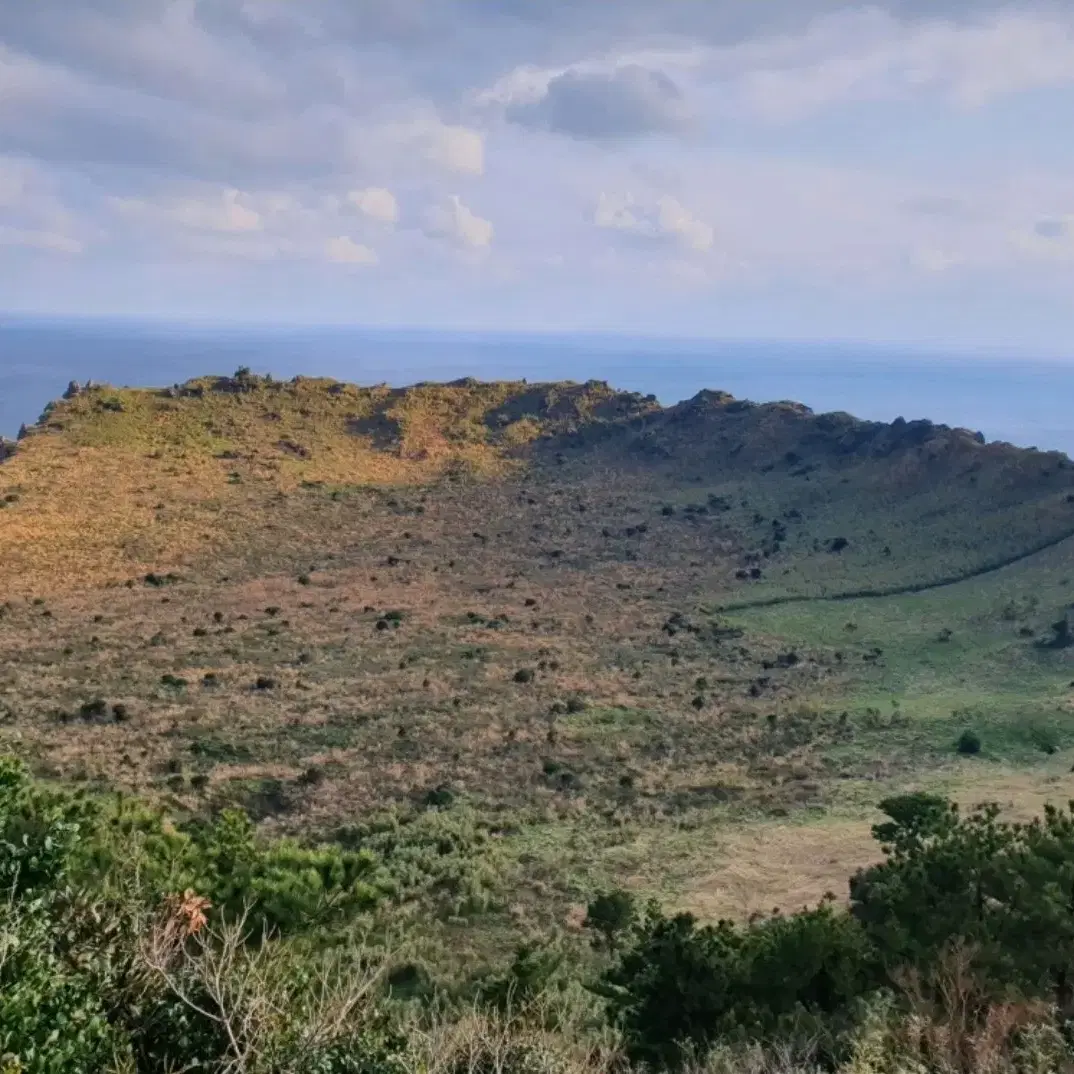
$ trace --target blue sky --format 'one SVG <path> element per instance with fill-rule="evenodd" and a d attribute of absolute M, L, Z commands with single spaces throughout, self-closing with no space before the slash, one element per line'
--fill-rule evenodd
<path fill-rule="evenodd" d="M 845 338 L 1074 356 L 1074 8 L 1068 3 L 881 0 L 872 5 L 813 0 L 86 0 L 0 3 L 0 308 L 33 313 L 517 329 L 590 329 L 708 337 Z"/>

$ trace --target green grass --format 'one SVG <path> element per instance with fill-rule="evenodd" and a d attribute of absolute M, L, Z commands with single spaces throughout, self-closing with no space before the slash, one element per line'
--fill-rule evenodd
<path fill-rule="evenodd" d="M 898 749 L 915 748 L 930 754 L 948 750 L 961 729 L 979 731 L 987 755 L 1009 760 L 1027 761 L 1049 744 L 1057 749 L 1074 742 L 1071 681 L 1074 671 L 1070 651 L 1041 648 L 1038 641 L 1050 636 L 1049 625 L 1063 613 L 1070 595 L 1068 551 L 1061 547 L 990 575 L 924 593 L 837 602 L 815 601 L 735 613 L 728 620 L 746 629 L 778 637 L 789 644 L 840 647 L 854 670 L 826 702 L 847 705 L 857 712 L 873 709 L 889 715 L 896 711 L 905 722 L 885 732 L 885 742 Z M 875 662 L 865 663 L 859 657 L 877 648 L 883 653 Z M 879 744 L 875 735 L 865 740 L 870 746 Z"/>

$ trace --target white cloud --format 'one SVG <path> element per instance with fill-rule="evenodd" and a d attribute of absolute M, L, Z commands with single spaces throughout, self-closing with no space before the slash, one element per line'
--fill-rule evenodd
<path fill-rule="evenodd" d="M 650 233 L 650 226 L 635 213 L 633 198 L 629 195 L 611 196 L 603 192 L 599 196 L 594 215 L 594 222 L 597 227 L 640 234 Z"/>
<path fill-rule="evenodd" d="M 39 230 L 13 228 L 0 225 L 0 246 L 19 246 L 66 254 L 81 254 L 85 248 L 81 241 L 70 236 L 59 233 Z"/>
<path fill-rule="evenodd" d="M 661 195 L 651 204 L 639 205 L 631 195 L 610 196 L 602 192 L 593 215 L 593 222 L 599 228 L 621 231 L 654 239 L 671 239 L 692 250 L 702 252 L 710 250 L 714 241 L 713 227 L 689 211 L 680 201 L 669 195 Z"/>
<path fill-rule="evenodd" d="M 397 200 L 389 189 L 376 187 L 372 187 L 361 190 L 352 191 L 348 195 L 348 200 L 364 214 L 383 223 L 394 223 L 398 221 L 399 211 Z"/>
<path fill-rule="evenodd" d="M 714 239 L 713 227 L 705 222 L 694 216 L 677 200 L 669 196 L 664 196 L 658 200 L 658 224 L 663 233 L 677 235 L 683 242 L 694 250 L 705 251 L 712 247 Z"/>
<path fill-rule="evenodd" d="M 635 63 L 626 63 L 607 71 L 567 70 L 550 78 L 539 99 L 509 104 L 506 117 L 522 125 L 594 140 L 621 139 L 682 129 L 690 117 L 680 88 L 665 72 Z"/>
<path fill-rule="evenodd" d="M 348 204 L 357 204 L 370 214 L 385 214 L 395 203 L 388 191 L 372 188 L 342 197 L 333 194 L 271 190 L 250 192 L 197 188 L 156 198 L 113 199 L 113 208 L 119 218 L 135 224 L 131 239 L 203 257 L 257 261 L 276 260 L 327 260 L 342 264 L 376 264 L 375 251 L 344 233 L 354 222 L 353 215 L 348 219 L 344 211 Z"/>
<path fill-rule="evenodd" d="M 259 231 L 264 227 L 261 215 L 243 203 L 243 194 L 234 188 L 223 191 L 218 199 L 203 199 L 190 198 L 180 199 L 171 210 L 177 222 L 185 226 L 202 230 L 224 232 L 240 232 Z"/>
<path fill-rule="evenodd" d="M 1038 260 L 1067 261 L 1074 261 L 1074 213 L 1062 216 L 1040 218 L 1031 228 L 1016 230 L 1010 236 L 1011 245 L 1018 253 Z"/>
<path fill-rule="evenodd" d="M 525 123 L 585 136 L 683 130 L 690 113 L 703 109 L 711 120 L 717 116 L 752 117 L 776 123 L 792 121 L 831 107 L 869 101 L 937 97 L 959 107 L 979 107 L 995 99 L 1031 89 L 1074 85 L 1074 21 L 1070 16 L 1027 8 L 980 14 L 965 24 L 942 19 L 908 22 L 875 6 L 860 6 L 819 17 L 797 33 L 751 37 L 741 43 L 600 53 L 561 66 L 520 65 L 473 97 L 478 108 L 498 110 Z"/>
<path fill-rule="evenodd" d="M 450 239 L 474 248 L 485 248 L 491 245 L 494 234 L 493 223 L 477 215 L 464 204 L 458 196 L 451 196 L 445 204 L 433 206 L 426 214 L 426 233 L 433 237 Z"/>
<path fill-rule="evenodd" d="M 615 82 L 622 78 L 624 71 L 672 71 L 682 76 L 703 66 L 712 57 L 712 49 L 696 45 L 664 49 L 636 49 L 601 53 L 567 64 L 551 66 L 541 66 L 529 63 L 519 65 L 498 79 L 490 86 L 474 91 L 474 104 L 480 108 L 519 108 L 538 104 L 546 98 L 553 84 L 568 76 L 588 80 L 604 79 Z"/>
<path fill-rule="evenodd" d="M 410 109 L 412 117 L 402 120 L 383 121 L 373 120 L 354 127 L 347 136 L 350 155 L 359 161 L 359 166 L 408 174 L 429 174 L 428 164 L 438 170 L 462 175 L 481 176 L 485 169 L 485 137 L 482 131 L 469 126 L 446 124 L 426 105 Z"/>
<path fill-rule="evenodd" d="M 756 5 L 734 0 L 546 0 L 301 0 L 82 0 L 60 21 L 46 1 L 0 2 L 0 177 L 0 276 L 33 306 L 26 275 L 13 246 L 73 253 L 64 287 L 36 284 L 49 303 L 83 303 L 99 287 L 136 306 L 141 264 L 167 262 L 183 286 L 150 294 L 146 306 L 183 292 L 214 303 L 270 301 L 254 282 L 266 261 L 265 280 L 290 279 L 296 311 L 334 302 L 316 279 L 337 281 L 345 294 L 351 274 L 325 265 L 385 263 L 371 278 L 392 308 L 437 317 L 416 295 L 420 278 L 453 317 L 470 281 L 500 281 L 494 296 L 475 285 L 466 317 L 506 317 L 557 296 L 588 314 L 602 293 L 610 308 L 627 308 L 661 281 L 770 286 L 775 297 L 828 286 L 840 310 L 857 309 L 846 297 L 868 287 L 915 286 L 932 302 L 930 273 L 958 271 L 962 282 L 1060 278 L 1074 255 L 1074 222 L 1047 213 L 1068 208 L 1073 156 L 1057 129 L 1074 83 L 1074 8 L 1063 0 L 937 0 L 776 0 Z M 969 119 L 963 113 L 1035 86 L 1052 95 L 1006 102 L 1004 113 Z M 228 271 L 245 286 L 216 294 L 207 262 L 248 260 Z M 822 114 L 825 123 L 807 131 L 796 123 Z M 469 259 L 474 273 L 452 271 Z"/>
<path fill-rule="evenodd" d="M 79 254 L 84 252 L 90 239 L 101 235 L 100 229 L 91 225 L 72 212 L 57 194 L 54 180 L 37 163 L 24 159 L 0 156 L 0 246 L 32 248 L 66 254 Z"/>
<path fill-rule="evenodd" d="M 337 236 L 326 241 L 324 245 L 324 252 L 327 259 L 333 263 L 359 265 L 374 265 L 379 261 L 376 252 L 369 247 L 358 243 L 348 236 Z"/>
<path fill-rule="evenodd" d="M 251 207 L 249 196 L 234 188 L 169 199 L 152 200 L 140 198 L 112 198 L 113 208 L 121 214 L 154 222 L 198 231 L 220 233 L 240 233 L 261 231 L 265 225 L 262 214 Z M 283 203 L 269 202 L 269 208 L 278 210 Z"/>
<path fill-rule="evenodd" d="M 430 159 L 438 165 L 448 170 L 464 174 L 477 175 L 483 174 L 485 165 L 484 144 L 484 137 L 479 131 L 463 126 L 437 125 L 426 132 L 426 151 Z"/>
<path fill-rule="evenodd" d="M 1074 35 L 1071 20 L 1028 10 L 1010 10 L 981 18 L 966 26 L 939 20 L 907 24 L 874 7 L 820 19 L 805 33 L 793 38 L 759 40 L 736 48 L 713 50 L 706 67 L 717 80 L 726 83 L 736 107 L 774 122 L 792 120 L 827 107 L 849 103 L 934 96 L 963 107 L 979 107 L 998 97 L 1040 87 L 1074 84 Z"/>
<path fill-rule="evenodd" d="M 936 274 L 944 273 L 962 264 L 962 258 L 958 255 L 938 247 L 932 246 L 922 246 L 913 253 L 913 263 L 920 269 L 927 273 Z"/>

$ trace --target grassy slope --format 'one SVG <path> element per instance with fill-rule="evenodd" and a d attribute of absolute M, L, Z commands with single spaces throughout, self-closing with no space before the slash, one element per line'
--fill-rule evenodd
<path fill-rule="evenodd" d="M 196 811 L 239 800 L 277 828 L 331 830 L 394 802 L 405 813 L 442 786 L 498 821 L 494 864 L 512 909 L 505 928 L 561 915 L 597 884 L 623 881 L 702 908 L 742 911 L 839 888 L 847 867 L 872 850 L 864 836 L 870 804 L 893 788 L 927 783 L 981 793 L 1042 771 L 1062 797 L 1071 733 L 1068 653 L 1033 646 L 1069 601 L 1072 470 L 1062 457 L 987 445 L 944 427 L 868 425 L 787 406 L 747 407 L 711 393 L 669 410 L 599 385 L 464 384 L 393 391 L 306 380 L 283 384 L 205 379 L 168 392 L 100 389 L 55 406 L 0 470 L 0 494 L 18 497 L 0 512 L 1 579 L 8 598 L 0 624 L 0 740 L 55 776 L 131 787 Z M 955 764 L 951 742 L 967 726 L 982 733 L 983 755 Z M 957 575 L 970 580 L 918 593 L 839 601 L 812 598 L 935 585 Z M 179 576 L 161 588 L 141 580 L 148 571 Z"/>
<path fill-rule="evenodd" d="M 647 408 L 645 401 L 595 384 L 534 391 L 519 383 L 428 385 L 401 391 L 356 387 L 305 377 L 286 383 L 208 377 L 171 390 L 97 389 L 52 405 L 3 467 L 3 495 L 18 497 L 0 517 L 0 541 L 5 549 L 4 580 L 9 591 L 37 593 L 124 579 L 137 572 L 177 564 L 207 564 L 245 539 L 251 525 L 264 525 L 278 498 L 310 482 L 345 487 L 420 486 L 453 471 L 491 477 L 511 469 L 510 453 L 536 435 Z M 521 409 L 504 404 L 526 401 Z"/>

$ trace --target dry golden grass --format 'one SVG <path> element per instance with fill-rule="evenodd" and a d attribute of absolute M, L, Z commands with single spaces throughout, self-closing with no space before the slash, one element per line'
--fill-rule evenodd
<path fill-rule="evenodd" d="M 54 405 L 3 467 L 3 489 L 16 491 L 19 501 L 0 513 L 0 579 L 9 594 L 39 594 L 118 581 L 149 570 L 203 564 L 269 524 L 273 498 L 312 483 L 336 486 L 425 486 L 454 471 L 492 480 L 518 470 L 514 448 L 603 412 L 644 410 L 649 404 L 599 385 L 530 390 L 520 383 L 431 385 L 402 390 L 363 388 L 303 377 L 287 383 L 253 380 L 240 391 L 227 378 L 222 389 L 209 378 L 169 391 L 100 388 Z M 538 416 L 501 414 L 506 405 L 529 392 Z"/>
<path fill-rule="evenodd" d="M 689 884 L 681 905 L 704 919 L 723 918 L 742 919 L 777 908 L 788 911 L 815 904 L 829 892 L 842 899 L 847 894 L 847 880 L 854 872 L 883 858 L 870 831 L 881 815 L 871 810 L 865 816 L 849 817 L 836 814 L 813 821 L 747 823 L 728 830 L 714 847 L 715 867 Z M 1074 774 L 1070 770 L 1069 755 L 1043 768 L 1027 771 L 994 766 L 983 769 L 972 761 L 931 772 L 925 779 L 909 780 L 900 786 L 901 792 L 920 789 L 948 795 L 966 811 L 983 802 L 997 802 L 1005 819 L 1023 822 L 1041 814 L 1046 804 L 1063 805 L 1074 798 Z"/>

